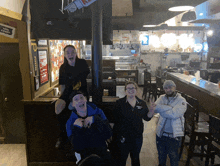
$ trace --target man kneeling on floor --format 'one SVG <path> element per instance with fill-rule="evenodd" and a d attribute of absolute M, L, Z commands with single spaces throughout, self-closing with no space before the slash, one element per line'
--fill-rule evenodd
<path fill-rule="evenodd" d="M 73 91 L 70 96 L 71 101 L 69 107 L 70 110 L 72 110 L 72 113 L 66 124 L 66 127 L 67 135 L 70 141 L 73 146 L 74 151 L 80 154 L 80 158 L 83 159 L 91 155 L 91 154 L 95 154 L 105 159 L 110 160 L 111 157 L 109 152 L 107 151 L 107 147 L 106 140 L 110 138 L 112 135 L 112 131 L 107 119 L 105 115 L 102 110 L 92 103 L 87 103 L 87 99 L 81 91 Z"/>

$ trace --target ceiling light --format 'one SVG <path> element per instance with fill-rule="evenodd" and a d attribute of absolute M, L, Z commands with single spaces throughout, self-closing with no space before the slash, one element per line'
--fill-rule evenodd
<path fill-rule="evenodd" d="M 211 37 L 212 35 L 213 37 L 213 30 L 208 30 L 207 32 L 207 36 Z"/>
<path fill-rule="evenodd" d="M 156 27 L 158 25 L 143 25 L 143 27 Z"/>
<path fill-rule="evenodd" d="M 189 34 L 189 37 L 192 38 L 193 37 L 193 33 Z"/>
<path fill-rule="evenodd" d="M 203 16 L 203 13 L 198 14 L 201 16 Z"/>
<path fill-rule="evenodd" d="M 191 6 L 175 6 L 177 7 L 172 7 L 167 10 L 171 11 L 175 11 L 173 12 L 177 11 L 176 12 L 184 11 L 191 10 L 195 7 Z"/>

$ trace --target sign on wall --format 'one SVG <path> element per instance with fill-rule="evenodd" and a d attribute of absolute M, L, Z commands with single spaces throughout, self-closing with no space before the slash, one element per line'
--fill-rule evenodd
<path fill-rule="evenodd" d="M 7 37 L 14 38 L 15 32 L 15 28 L 7 25 L 3 24 L 0 23 L 0 35 L 3 35 Z"/>
<path fill-rule="evenodd" d="M 38 46 L 47 46 L 47 40 L 38 40 Z"/>
<path fill-rule="evenodd" d="M 35 76 L 39 76 L 39 72 L 38 69 L 39 64 L 37 58 L 37 46 L 36 41 L 31 41 L 31 50 L 33 61 L 34 75 Z"/>
<path fill-rule="evenodd" d="M 142 45 L 149 45 L 149 35 L 144 35 L 142 38 Z"/>
<path fill-rule="evenodd" d="M 48 80 L 48 67 L 47 54 L 47 50 L 38 50 L 39 63 L 40 71 L 40 84 L 43 84 L 47 82 Z"/>

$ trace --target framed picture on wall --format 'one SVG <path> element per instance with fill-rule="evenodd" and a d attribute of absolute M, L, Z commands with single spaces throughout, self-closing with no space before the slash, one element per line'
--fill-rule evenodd
<path fill-rule="evenodd" d="M 47 81 L 48 83 L 49 78 L 47 77 L 49 77 L 48 72 L 48 64 L 47 53 L 48 53 L 46 49 L 44 50 L 38 50 L 38 54 L 39 68 L 39 69 L 40 85 L 45 84 Z"/>
<path fill-rule="evenodd" d="M 47 40 L 45 39 L 43 40 L 38 40 L 38 46 L 47 46 L 48 44 Z"/>
<path fill-rule="evenodd" d="M 63 50 L 66 45 L 73 45 L 78 51 L 78 41 L 70 40 L 49 40 L 49 45 L 50 69 L 50 78 L 51 86 L 52 86 L 58 83 L 59 77 L 59 70 L 60 66 L 64 63 L 64 50 Z"/>

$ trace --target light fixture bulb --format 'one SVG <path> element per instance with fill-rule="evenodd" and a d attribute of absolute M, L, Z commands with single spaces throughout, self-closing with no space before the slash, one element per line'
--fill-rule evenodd
<path fill-rule="evenodd" d="M 191 10 L 195 7 L 191 6 L 175 6 L 177 7 L 172 7 L 167 10 L 171 11 L 178 12 L 184 11 Z"/>
<path fill-rule="evenodd" d="M 158 25 L 143 25 L 143 27 L 156 27 Z"/>
<path fill-rule="evenodd" d="M 208 30 L 207 32 L 207 36 L 213 36 L 213 32 L 214 34 L 213 30 Z"/>

